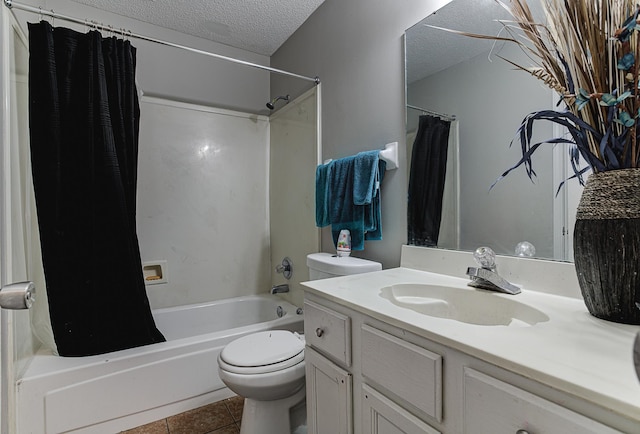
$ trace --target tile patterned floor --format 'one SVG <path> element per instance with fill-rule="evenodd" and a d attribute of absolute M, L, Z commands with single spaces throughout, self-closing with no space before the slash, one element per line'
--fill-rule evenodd
<path fill-rule="evenodd" d="M 224 400 L 157 421 L 129 430 L 123 432 L 120 434 L 239 434 L 243 405 L 243 398 L 237 397 L 233 397 Z"/>

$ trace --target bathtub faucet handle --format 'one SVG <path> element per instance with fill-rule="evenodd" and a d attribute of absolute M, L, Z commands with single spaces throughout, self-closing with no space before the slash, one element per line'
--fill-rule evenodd
<path fill-rule="evenodd" d="M 291 278 L 293 270 L 293 265 L 291 259 L 287 257 L 286 257 L 282 260 L 282 264 L 277 265 L 275 269 L 277 273 L 282 273 L 285 278 L 285 279 L 289 280 Z"/>

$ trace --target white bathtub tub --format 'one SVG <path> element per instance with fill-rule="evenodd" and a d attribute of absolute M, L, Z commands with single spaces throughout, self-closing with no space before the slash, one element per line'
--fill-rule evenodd
<path fill-rule="evenodd" d="M 269 329 L 285 329 L 302 332 L 302 315 L 295 314 L 297 308 L 273 295 L 240 297 L 208 303 L 153 311 L 157 326 L 167 338 L 167 342 L 96 356 L 77 358 L 62 358 L 43 351 L 36 355 L 18 384 L 17 409 L 18 433 L 57 433 L 62 432 L 111 433 L 137 426 L 232 396 L 217 375 L 217 357 L 222 348 L 233 339 L 252 332 Z M 278 305 L 283 308 L 284 314 L 280 319 L 276 313 Z"/>

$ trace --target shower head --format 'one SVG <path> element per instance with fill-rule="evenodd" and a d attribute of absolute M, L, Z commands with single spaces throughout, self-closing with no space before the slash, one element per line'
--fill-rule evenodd
<path fill-rule="evenodd" d="M 290 96 L 288 95 L 284 96 L 278 96 L 270 101 L 271 102 L 266 103 L 266 106 L 271 110 L 273 110 L 275 107 L 275 103 L 279 100 L 283 100 L 287 103 L 289 102 Z"/>

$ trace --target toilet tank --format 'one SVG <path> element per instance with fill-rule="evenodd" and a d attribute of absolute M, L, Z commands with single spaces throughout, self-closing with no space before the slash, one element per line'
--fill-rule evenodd
<path fill-rule="evenodd" d="M 341 257 L 328 253 L 316 253 L 307 255 L 307 265 L 309 269 L 310 280 L 316 280 L 333 277 L 357 274 L 374 271 L 378 271 L 382 269 L 382 265 L 376 262 L 349 256 L 345 257 Z"/>

